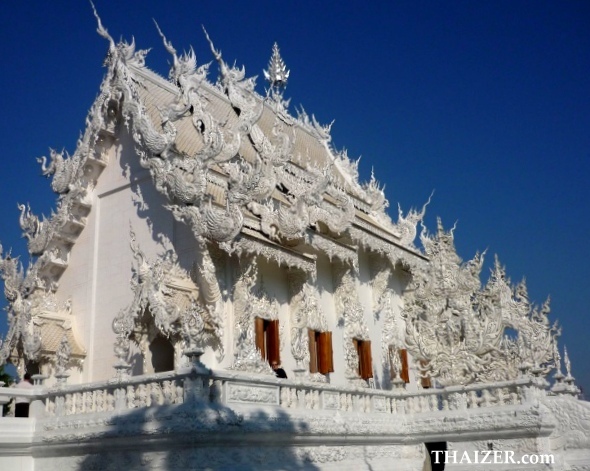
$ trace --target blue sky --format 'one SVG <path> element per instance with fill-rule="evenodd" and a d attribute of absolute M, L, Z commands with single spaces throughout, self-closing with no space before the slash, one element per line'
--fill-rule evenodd
<path fill-rule="evenodd" d="M 514 282 L 526 277 L 531 298 L 540 304 L 551 294 L 553 319 L 559 319 L 572 361 L 574 376 L 590 392 L 590 363 L 588 357 L 590 265 L 590 208 L 588 194 L 590 175 L 590 3 L 579 1 L 405 1 L 218 1 L 128 1 L 116 3 L 98 0 L 94 3 L 113 38 L 135 38 L 138 48 L 153 48 L 147 58 L 148 66 L 166 76 L 169 59 L 151 19 L 155 19 L 178 51 L 194 46 L 199 64 L 213 60 L 201 30 L 203 24 L 226 60 L 245 66 L 247 75 L 259 75 L 258 90 L 263 90 L 262 69 L 266 67 L 275 40 L 292 74 L 285 95 L 325 124 L 333 120 L 333 145 L 360 159 L 361 179 L 369 180 L 371 167 L 386 189 L 394 215 L 399 201 L 404 210 L 422 205 L 435 190 L 425 221 L 433 231 L 437 215 L 448 228 L 457 222 L 455 237 L 459 255 L 468 260 L 479 250 L 488 249 L 485 277 L 496 253 Z M 108 44 L 99 36 L 89 3 L 56 1 L 2 2 L 0 20 L 0 56 L 4 65 L 0 80 L 1 131 L 3 155 L 0 176 L 0 241 L 15 254 L 27 254 L 18 226 L 17 202 L 30 202 L 34 212 L 48 214 L 56 201 L 34 158 L 48 154 L 49 147 L 73 151 L 87 112 L 98 91 Z"/>

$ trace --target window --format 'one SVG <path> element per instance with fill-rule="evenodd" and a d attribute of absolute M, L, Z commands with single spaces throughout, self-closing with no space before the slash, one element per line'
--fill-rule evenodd
<path fill-rule="evenodd" d="M 334 371 L 333 362 L 332 339 L 332 332 L 320 332 L 310 329 L 308 330 L 309 336 L 310 366 L 310 373 L 317 373 L 326 374 Z"/>
<path fill-rule="evenodd" d="M 279 327 L 279 320 L 268 320 L 257 317 L 255 319 L 256 347 L 260 352 L 262 359 L 266 360 L 270 365 L 274 362 L 280 365 L 280 350 Z"/>
<path fill-rule="evenodd" d="M 409 383 L 410 382 L 409 373 L 408 358 L 407 349 L 400 349 L 400 353 L 401 363 L 402 367 L 400 373 L 400 377 L 405 383 Z"/>
<path fill-rule="evenodd" d="M 368 379 L 373 377 L 372 368 L 371 342 L 365 340 L 353 339 L 353 343 L 357 353 L 359 359 L 359 363 L 357 372 L 362 379 Z"/>
<path fill-rule="evenodd" d="M 391 378 L 394 379 L 398 374 L 400 379 L 404 381 L 405 384 L 409 383 L 409 372 L 407 350 L 405 349 L 394 349 L 394 347 L 389 347 L 390 366 Z M 397 360 L 399 360 L 399 364 L 396 365 Z"/>

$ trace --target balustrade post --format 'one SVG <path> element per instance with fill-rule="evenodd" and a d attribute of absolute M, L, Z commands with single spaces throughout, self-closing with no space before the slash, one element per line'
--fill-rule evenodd
<path fill-rule="evenodd" d="M 188 357 L 193 369 L 197 374 L 208 375 L 210 374 L 210 370 L 202 363 L 200 359 L 204 352 L 196 348 L 191 348 L 193 349 L 188 349 L 184 350 L 183 354 Z"/>
<path fill-rule="evenodd" d="M 54 399 L 55 406 L 54 411 L 54 415 L 58 417 L 64 416 L 66 415 L 65 404 L 65 397 L 61 395 L 57 395 Z"/>
<path fill-rule="evenodd" d="M 116 412 L 117 411 L 122 411 L 126 409 L 127 409 L 127 398 L 126 389 L 123 385 L 122 387 L 117 387 L 114 392 L 115 402 L 114 407 Z"/>
<path fill-rule="evenodd" d="M 438 399 L 437 395 L 434 394 L 429 396 L 429 411 L 438 411 Z"/>
<path fill-rule="evenodd" d="M 483 407 L 490 407 L 493 403 L 493 397 L 489 389 L 488 390 L 487 388 L 482 390 L 482 399 L 481 397 Z"/>
<path fill-rule="evenodd" d="M 222 388 L 221 381 L 219 380 L 214 380 L 211 384 L 209 393 L 210 401 L 215 404 L 217 404 L 221 403 Z"/>
<path fill-rule="evenodd" d="M 397 410 L 400 414 L 404 415 L 411 412 L 408 407 L 408 399 L 410 398 L 399 398 L 397 402 Z"/>
<path fill-rule="evenodd" d="M 72 394 L 67 394 L 65 395 L 64 408 L 65 408 L 64 415 L 68 415 L 72 413 L 73 411 L 73 403 Z"/>
<path fill-rule="evenodd" d="M 201 361 L 200 359 L 204 352 L 196 348 L 186 348 L 183 353 L 190 360 L 193 371 L 190 376 L 185 377 L 183 382 L 184 388 L 184 402 L 194 402 L 198 401 L 209 400 L 210 395 L 209 390 L 209 379 L 211 372 Z"/>
<path fill-rule="evenodd" d="M 468 394 L 468 408 L 470 408 L 474 409 L 478 407 L 478 398 L 477 393 L 475 390 L 471 390 Z"/>
<path fill-rule="evenodd" d="M 450 386 L 446 388 L 446 389 L 449 394 L 449 398 L 450 408 L 453 410 L 467 410 L 467 403 L 465 389 L 463 386 Z"/>
<path fill-rule="evenodd" d="M 280 404 L 282 407 L 287 408 L 289 407 L 290 399 L 290 395 L 289 388 L 284 386 L 280 386 L 279 392 L 279 396 Z"/>
<path fill-rule="evenodd" d="M 421 396 L 420 407 L 421 408 L 420 412 L 426 412 L 430 410 L 429 400 L 429 396 Z"/>
<path fill-rule="evenodd" d="M 10 401 L 12 397 L 13 396 L 4 395 L 0 393 L 0 417 L 4 416 L 4 408 Z M 0 381 L 0 387 L 4 387 L 5 383 Z"/>
<path fill-rule="evenodd" d="M 66 385 L 68 377 L 70 376 L 70 374 L 65 372 L 61 372 L 63 373 L 57 373 L 55 374 L 56 382 L 57 387 L 61 389 L 62 387 Z"/>
<path fill-rule="evenodd" d="M 392 380 L 392 382 L 393 390 L 400 391 L 405 389 L 406 384 L 404 380 L 399 378 L 400 377 L 397 377 Z"/>
<path fill-rule="evenodd" d="M 42 399 L 34 398 L 31 402 L 29 410 L 29 417 L 36 418 L 43 418 L 45 415 L 45 401 Z M 33 383 L 33 391 L 41 394 L 45 392 L 45 388 L 43 386 L 43 382 L 47 377 L 41 374 L 32 375 Z"/>

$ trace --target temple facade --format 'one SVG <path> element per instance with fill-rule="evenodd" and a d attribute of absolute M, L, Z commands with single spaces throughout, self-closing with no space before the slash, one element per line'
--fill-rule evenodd
<path fill-rule="evenodd" d="M 3 252 L 0 265 L 8 305 L 9 329 L 0 346 L 0 359 L 34 375 L 33 389 L 0 388 L 0 403 L 7 409 L 0 421 L 0 464 L 2 469 L 39 470 L 199 469 L 288 470 L 428 469 L 433 455 L 448 462 L 445 469 L 590 469 L 590 405 L 579 398 L 567 353 L 558 348 L 559 327 L 549 319 L 549 302 L 536 306 L 528 297 L 525 282 L 512 286 L 498 259 L 486 284 L 480 278 L 484 253 L 462 262 L 454 247 L 454 230 L 439 225 L 430 233 L 422 222 L 427 206 L 389 217 L 386 195 L 374 175 L 367 183 L 359 181 L 357 163 L 331 145 L 330 129 L 303 111 L 292 114 L 284 92 L 290 75 L 275 43 L 267 70 L 265 93 L 259 94 L 244 69 L 230 66 L 205 32 L 218 73 L 213 81 L 208 64 L 199 65 L 193 52 L 180 55 L 160 30 L 163 45 L 173 60 L 168 80 L 145 67 L 146 51 L 125 42 L 115 43 L 97 16 L 99 34 L 108 42 L 107 71 L 74 154 L 54 152 L 38 160 L 56 195 L 56 208 L 49 217 L 38 218 L 27 204 L 20 206 L 20 223 L 32 263 L 25 270 L 18 259 Z M 11 417 L 10 399 L 24 395 L 31 403 L 29 418 Z M 472 460 L 500 453 L 494 464 Z"/>

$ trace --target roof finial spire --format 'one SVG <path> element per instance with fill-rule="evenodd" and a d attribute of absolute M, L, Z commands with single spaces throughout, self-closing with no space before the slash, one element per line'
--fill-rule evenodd
<path fill-rule="evenodd" d="M 267 70 L 263 70 L 266 80 L 270 82 L 271 89 L 277 90 L 281 90 L 285 88 L 289 77 L 290 72 L 287 68 L 280 54 L 278 44 L 275 42 L 273 46 L 271 58 Z"/>
<path fill-rule="evenodd" d="M 567 351 L 567 347 L 564 346 L 564 361 L 566 369 L 567 376 L 570 377 L 571 377 L 571 362 Z"/>

